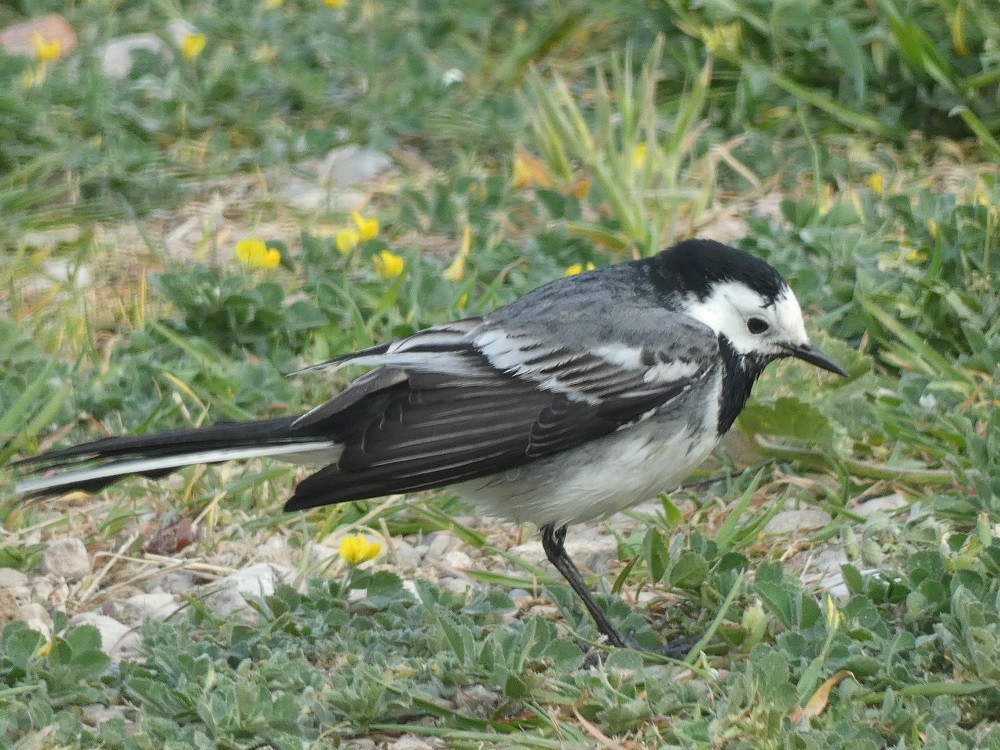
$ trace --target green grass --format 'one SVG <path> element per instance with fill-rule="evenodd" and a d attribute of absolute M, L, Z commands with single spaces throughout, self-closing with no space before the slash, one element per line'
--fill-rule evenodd
<path fill-rule="evenodd" d="M 273 10 L 251 1 L 229 3 L 21 4 L 23 13 L 63 10 L 81 37 L 71 58 L 46 65 L 0 55 L 0 72 L 11 84 L 0 97 L 0 464 L 55 442 L 292 412 L 322 401 L 342 381 L 286 374 L 308 363 L 501 305 L 577 263 L 607 264 L 699 232 L 725 232 L 729 214 L 744 222 L 740 246 L 771 261 L 791 280 L 817 341 L 851 372 L 842 380 L 819 378 L 796 363 L 771 367 L 738 423 L 753 450 L 697 477 L 713 480 L 663 499 L 663 512 L 618 535 L 619 566 L 595 585 L 630 599 L 652 592 L 632 615 L 610 594 L 604 601 L 645 644 L 683 635 L 712 636 L 686 665 L 661 664 L 624 650 L 587 665 L 576 642 L 596 640 L 596 629 L 555 574 L 508 553 L 503 538 L 469 525 L 465 506 L 446 493 L 397 503 L 354 503 L 291 517 L 279 514 L 294 472 L 268 463 L 241 470 L 190 470 L 164 487 L 132 480 L 89 500 L 18 505 L 6 492 L 12 475 L 0 477 L 0 564 L 40 579 L 43 542 L 63 536 L 82 536 L 92 552 L 143 556 L 142 538 L 185 517 L 202 531 L 187 553 L 205 560 L 246 552 L 277 532 L 299 553 L 352 524 L 402 538 L 448 528 L 478 553 L 468 595 L 419 579 L 414 595 L 388 563 L 372 570 L 301 564 L 309 583 L 253 602 L 257 623 L 217 615 L 195 595 L 177 620 L 143 626 L 143 660 L 109 665 L 89 628 L 66 628 L 66 615 L 121 598 L 133 567 L 117 562 L 97 589 L 51 604 L 58 635 L 50 641 L 15 622 L 0 634 L 0 743 L 25 748 L 349 747 L 357 737 L 437 736 L 450 747 L 882 748 L 972 748 L 1000 746 L 1000 385 L 998 110 L 1000 28 L 985 2 L 816 1 L 804 12 L 769 2 L 462 3 L 287 3 Z M 363 186 L 364 215 L 379 218 L 380 233 L 342 254 L 334 235 L 354 223 L 346 210 L 291 210 L 276 189 L 301 164 L 345 142 L 368 145 L 395 155 L 400 174 Z M 163 30 L 178 16 L 192 21 L 208 42 L 195 60 L 142 57 L 123 82 L 101 76 L 99 49 L 120 34 Z M 250 185 L 248 197 L 222 203 L 223 232 L 209 221 L 174 254 L 165 238 L 234 185 Z M 826 510 L 831 520 L 820 529 L 774 536 L 762 530 L 775 513 L 798 503 Z M 810 569 L 814 557 L 843 547 L 846 598 L 829 599 Z M 244 236 L 262 236 L 283 255 L 275 269 L 249 269 L 232 260 L 232 246 Z M 859 516 L 860 501 L 895 492 L 909 504 L 894 515 Z M 559 616 L 515 611 L 514 588 L 555 603 Z M 87 704 L 109 705 L 120 716 L 97 729 L 85 722 Z M 384 279 L 372 261 L 385 251 L 403 258 L 403 273 Z M 471 241 L 462 278 L 443 278 L 467 231 Z"/>

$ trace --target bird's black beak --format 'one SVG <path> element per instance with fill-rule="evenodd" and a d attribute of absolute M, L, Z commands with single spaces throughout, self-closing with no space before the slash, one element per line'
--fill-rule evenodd
<path fill-rule="evenodd" d="M 830 357 L 816 347 L 810 344 L 803 345 L 786 345 L 784 348 L 788 355 L 799 359 L 813 365 L 841 376 L 847 376 L 848 374 L 841 366 Z"/>

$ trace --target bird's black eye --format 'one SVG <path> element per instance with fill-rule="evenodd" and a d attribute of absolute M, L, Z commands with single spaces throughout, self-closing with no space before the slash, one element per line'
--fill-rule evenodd
<path fill-rule="evenodd" d="M 747 320 L 747 327 L 750 333 L 755 334 L 760 334 L 768 330 L 769 324 L 761 318 L 757 317 L 752 317 Z"/>

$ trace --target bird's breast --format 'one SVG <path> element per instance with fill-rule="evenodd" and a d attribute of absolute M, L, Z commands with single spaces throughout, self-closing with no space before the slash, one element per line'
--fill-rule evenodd
<path fill-rule="evenodd" d="M 612 514 L 676 488 L 711 452 L 719 438 L 717 429 L 721 375 L 715 375 L 702 385 L 681 395 L 640 422 L 567 451 L 491 476 L 455 485 L 456 492 L 491 514 L 521 522 L 566 525 Z"/>

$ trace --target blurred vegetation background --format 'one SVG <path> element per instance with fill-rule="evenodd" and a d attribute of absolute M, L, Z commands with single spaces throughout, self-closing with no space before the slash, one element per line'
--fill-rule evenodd
<path fill-rule="evenodd" d="M 288 373 L 336 354 L 495 307 L 556 276 L 652 252 L 686 236 L 713 236 L 759 254 L 784 272 L 805 307 L 812 336 L 852 373 L 836 383 L 786 364 L 769 371 L 739 423 L 740 441 L 636 528 L 613 525 L 619 563 L 603 587 L 647 606 L 632 623 L 641 641 L 694 632 L 712 644 L 682 666 L 656 664 L 625 651 L 585 666 L 574 639 L 596 636 L 560 583 L 468 522 L 467 508 L 446 493 L 396 504 L 356 503 L 289 518 L 278 514 L 294 471 L 268 463 L 237 470 L 192 470 L 168 486 L 129 481 L 96 497 L 23 506 L 10 497 L 11 472 L 0 475 L 0 566 L 40 578 L 46 543 L 79 536 L 104 569 L 47 603 L 55 635 L 40 634 L 16 618 L 0 635 L 0 739 L 16 747 L 367 747 L 421 734 L 429 747 L 1000 748 L 1000 417 L 1000 297 L 997 292 L 1000 131 L 1000 16 L 990 0 L 619 0 L 615 2 L 290 0 L 21 2 L 0 4 L 0 28 L 59 16 L 15 45 L 0 33 L 0 435 L 0 461 L 70 440 L 293 412 L 319 402 L 340 382 Z M 191 518 L 197 531 L 178 560 L 245 562 L 272 533 L 288 540 L 309 583 L 254 601 L 254 627 L 188 596 L 180 617 L 142 626 L 142 659 L 109 660 L 91 626 L 66 628 L 66 616 L 111 604 L 126 594 L 144 538 Z M 478 555 L 466 595 L 402 578 L 391 566 L 331 569 L 305 553 L 331 535 L 361 528 L 391 540 L 449 530 Z M 555 601 L 562 619 L 516 610 L 509 593 L 524 590 Z M 824 513 L 818 527 L 769 527 L 777 516 L 803 509 Z M 84 706 L 114 706 L 110 720 L 92 721 Z M 493 696 L 482 706 L 462 697 L 479 689 Z M 862 508 L 889 497 L 878 514 Z"/>

